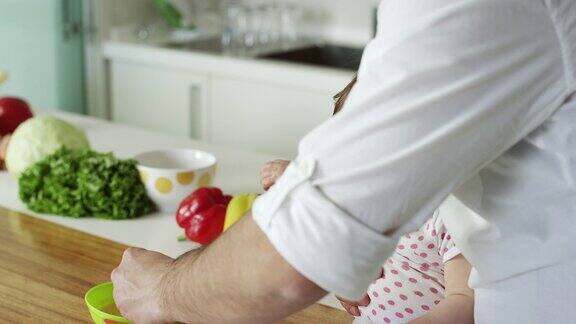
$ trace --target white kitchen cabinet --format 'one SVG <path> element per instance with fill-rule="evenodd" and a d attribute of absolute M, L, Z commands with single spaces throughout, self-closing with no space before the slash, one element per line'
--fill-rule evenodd
<path fill-rule="evenodd" d="M 270 83 L 221 77 L 212 77 L 210 85 L 210 104 L 208 132 L 210 140 L 214 143 L 273 154 L 287 158 L 294 158 L 299 140 L 307 133 L 332 115 L 333 107 L 333 96 L 337 90 L 325 92 Z"/>
<path fill-rule="evenodd" d="M 109 42 L 103 49 L 110 65 L 111 113 L 113 121 L 136 126 L 164 133 L 195 138 L 214 143 L 246 150 L 267 153 L 287 158 L 295 157 L 299 140 L 311 130 L 329 118 L 333 110 L 333 95 L 342 89 L 352 79 L 354 72 L 264 60 L 236 58 L 222 55 L 120 42 Z"/>
<path fill-rule="evenodd" d="M 124 60 L 112 60 L 110 64 L 111 94 L 111 115 L 113 121 L 173 135 L 204 139 L 207 130 L 204 128 L 207 123 L 205 119 L 208 99 L 207 94 L 208 77 L 202 74 L 191 73 L 168 67 Z"/>

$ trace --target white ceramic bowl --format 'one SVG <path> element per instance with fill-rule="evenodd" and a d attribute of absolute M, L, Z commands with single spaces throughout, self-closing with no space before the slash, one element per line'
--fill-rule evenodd
<path fill-rule="evenodd" d="M 133 158 L 138 162 L 137 167 L 140 173 L 142 180 L 145 185 L 148 195 L 158 208 L 160 212 L 167 213 L 172 213 L 176 211 L 181 201 L 188 195 L 200 187 L 211 186 L 216 170 L 216 159 L 214 155 L 203 151 L 188 149 L 170 149 L 145 152 L 137 155 Z"/>

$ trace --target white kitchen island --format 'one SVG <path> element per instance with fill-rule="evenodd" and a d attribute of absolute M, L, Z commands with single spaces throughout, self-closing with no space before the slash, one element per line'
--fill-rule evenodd
<path fill-rule="evenodd" d="M 85 131 L 94 150 L 114 153 L 118 158 L 130 158 L 143 151 L 171 148 L 190 148 L 203 150 L 213 153 L 218 159 L 217 172 L 214 185 L 219 187 L 225 192 L 231 194 L 254 192 L 261 192 L 259 181 L 259 170 L 265 162 L 275 158 L 274 156 L 233 149 L 204 143 L 185 138 L 172 137 L 127 126 L 116 124 L 90 117 L 59 113 L 53 115 L 68 121 Z M 18 183 L 7 171 L 0 171 L 0 206 L 25 213 L 55 223 L 127 245 L 158 251 L 172 257 L 176 257 L 199 246 L 191 242 L 178 242 L 176 238 L 182 233 L 182 229 L 178 227 L 172 214 L 154 213 L 137 219 L 116 221 L 91 218 L 75 218 L 37 214 L 27 210 L 18 197 Z M 330 306 L 338 306 L 337 301 L 331 296 L 321 302 Z"/>

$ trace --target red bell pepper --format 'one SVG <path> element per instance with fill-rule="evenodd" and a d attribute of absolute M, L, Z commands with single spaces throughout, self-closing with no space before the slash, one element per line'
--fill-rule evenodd
<path fill-rule="evenodd" d="M 180 227 L 185 229 L 185 236 L 192 241 L 205 245 L 209 244 L 219 236 L 223 231 L 224 222 L 226 213 L 227 206 L 232 197 L 228 195 L 224 195 L 220 189 L 212 187 L 203 187 L 195 191 L 184 199 L 177 210 L 176 217 L 176 221 Z"/>

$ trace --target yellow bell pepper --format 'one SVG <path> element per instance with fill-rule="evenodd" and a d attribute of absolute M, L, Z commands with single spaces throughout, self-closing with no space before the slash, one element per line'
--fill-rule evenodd
<path fill-rule="evenodd" d="M 0 71 L 0 84 L 2 84 L 8 77 L 7 73 L 1 70 Z"/>
<path fill-rule="evenodd" d="M 257 194 L 241 194 L 234 197 L 230 202 L 227 208 L 224 225 L 224 232 L 229 228 L 246 214 L 251 208 L 253 203 L 258 196 Z"/>

